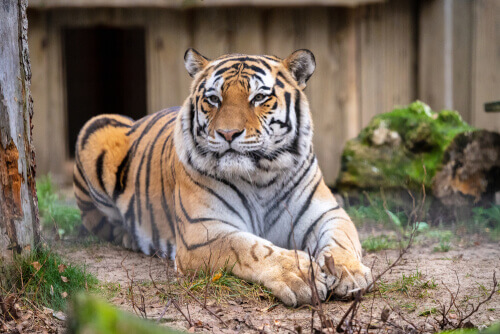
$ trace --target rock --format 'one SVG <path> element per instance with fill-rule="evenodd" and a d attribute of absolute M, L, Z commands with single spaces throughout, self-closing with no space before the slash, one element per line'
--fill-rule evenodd
<path fill-rule="evenodd" d="M 375 116 L 356 138 L 347 142 L 342 155 L 341 168 L 337 184 L 337 188 L 343 191 L 354 189 L 373 189 L 377 191 L 381 188 L 420 190 L 423 184 L 430 190 L 433 178 L 442 161 L 445 150 L 457 134 L 475 130 L 464 121 L 457 112 L 445 110 L 438 113 L 433 111 L 426 105 L 419 100 L 405 107 L 394 109 L 393 111 Z"/>

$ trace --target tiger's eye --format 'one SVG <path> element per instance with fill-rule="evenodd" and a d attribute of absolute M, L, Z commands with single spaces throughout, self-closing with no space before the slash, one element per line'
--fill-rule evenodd
<path fill-rule="evenodd" d="M 211 103 L 215 104 L 219 104 L 220 100 L 219 99 L 216 95 L 212 95 L 207 98 L 209 99 Z"/>
<path fill-rule="evenodd" d="M 265 96 L 262 94 L 257 94 L 253 99 L 254 102 L 260 102 L 260 101 L 264 100 Z"/>

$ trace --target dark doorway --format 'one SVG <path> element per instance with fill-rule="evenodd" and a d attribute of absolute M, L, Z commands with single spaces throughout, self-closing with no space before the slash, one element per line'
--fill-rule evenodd
<path fill-rule="evenodd" d="M 147 114 L 146 89 L 145 36 L 144 29 L 138 28 L 121 28 L 95 27 L 93 28 L 68 28 L 63 31 L 66 74 L 68 139 L 70 157 L 73 158 L 75 153 L 75 145 L 78 133 L 82 126 L 93 116 L 106 113 L 116 113 L 126 115 L 134 119 L 142 117 Z"/>

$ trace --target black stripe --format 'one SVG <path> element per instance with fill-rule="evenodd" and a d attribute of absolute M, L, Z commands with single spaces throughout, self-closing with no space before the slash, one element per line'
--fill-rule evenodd
<path fill-rule="evenodd" d="M 115 202 L 119 195 L 121 195 L 125 189 L 127 185 L 128 174 L 128 170 L 130 155 L 130 150 L 128 150 L 126 155 L 118 167 L 117 170 L 115 174 L 115 187 L 113 193 L 113 199 Z"/>
<path fill-rule="evenodd" d="M 299 171 L 304 167 L 306 163 L 308 164 L 306 169 L 300 175 L 296 175 L 296 178 L 294 184 L 276 200 L 272 202 L 272 206 L 268 209 L 264 218 L 264 221 L 269 221 L 270 216 L 274 211 L 284 200 L 288 198 L 304 178 L 309 172 L 313 164 L 314 158 L 314 154 L 306 159 L 298 169 Z M 266 233 L 271 229 L 285 210 L 283 207 L 278 215 L 277 219 L 273 221 L 273 223 L 267 225 Z M 288 200 L 287 203 L 288 205 Z"/>
<path fill-rule="evenodd" d="M 291 240 L 293 232 L 296 226 L 304 214 L 310 206 L 313 197 L 318 187 L 321 182 L 321 177 L 316 183 L 314 186 L 307 199 L 302 206 L 300 211 L 296 218 L 295 219 L 292 225 L 292 228 L 289 234 L 288 241 L 289 248 L 291 245 Z"/>
<path fill-rule="evenodd" d="M 142 172 L 142 168 L 146 155 L 147 147 L 146 149 L 142 155 L 138 168 L 135 181 L 135 188 L 136 202 L 137 208 L 136 213 L 137 211 L 137 217 L 139 225 L 143 224 L 142 223 L 142 214 L 141 197 L 142 199 L 141 188 L 140 177 Z"/>
<path fill-rule="evenodd" d="M 217 64 L 214 68 L 214 70 L 216 70 L 223 66 L 225 64 L 232 61 L 238 61 L 242 62 L 247 61 L 260 62 L 260 59 L 254 57 L 250 57 L 246 56 L 247 57 L 241 57 L 229 58 Z"/>
<path fill-rule="evenodd" d="M 301 127 L 301 118 L 300 97 L 300 92 L 296 91 L 295 109 L 296 117 L 296 131 L 294 140 L 289 151 L 296 154 L 299 154 L 299 143 Z"/>
<path fill-rule="evenodd" d="M 185 172 L 193 183 L 202 189 L 208 192 L 212 195 L 214 196 L 220 201 L 231 211 L 235 214 L 243 221 L 245 220 L 243 218 L 238 211 L 223 198 L 213 190 L 210 188 L 206 186 L 201 184 L 195 180 L 193 178 L 185 168 L 186 167 L 182 166 Z"/>
<path fill-rule="evenodd" d="M 103 179 L 103 171 L 104 157 L 106 153 L 106 151 L 102 151 L 100 155 L 98 157 L 96 161 L 96 172 L 99 184 L 104 192 L 107 193 L 106 190 Z"/>
<path fill-rule="evenodd" d="M 164 141 L 160 157 L 160 166 L 161 174 L 160 172 L 161 182 L 161 192 L 162 190 L 161 199 L 161 204 L 166 216 L 173 236 L 175 237 L 175 230 L 170 212 L 170 210 L 167 204 L 167 201 L 165 191 L 165 182 L 164 173 L 168 170 L 163 167 L 163 163 L 165 159 L 164 154 L 167 143 L 172 136 L 171 134 Z M 173 145 L 173 143 L 171 143 L 170 148 L 171 149 Z"/>
<path fill-rule="evenodd" d="M 301 249 L 304 250 L 305 248 L 306 243 L 308 240 L 309 234 L 313 231 L 315 227 L 324 217 L 328 213 L 339 209 L 340 208 L 337 204 L 337 206 L 326 211 L 311 224 L 306 232 L 303 237 L 303 240 Z M 319 241 L 321 239 L 318 239 L 318 243 Z"/>
<path fill-rule="evenodd" d="M 289 85 L 292 86 L 295 86 L 291 84 L 293 83 L 290 83 L 290 82 L 280 70 L 277 74 L 277 76 L 278 76 Z"/>
<path fill-rule="evenodd" d="M 239 227 L 227 221 L 215 218 L 205 217 L 198 218 L 194 218 L 190 217 L 185 208 L 183 204 L 182 199 L 180 192 L 180 188 L 179 187 L 178 193 L 179 201 L 183 214 L 190 224 L 195 224 L 210 221 L 223 223 L 232 226 L 236 228 L 238 228 Z"/>
<path fill-rule="evenodd" d="M 244 68 L 249 68 L 258 73 L 263 74 L 261 75 L 266 75 L 266 72 L 260 68 L 254 65 L 246 65 L 246 63 Z"/>
<path fill-rule="evenodd" d="M 130 128 L 130 125 L 117 121 L 117 120 L 105 117 L 102 117 L 92 122 L 86 129 L 81 142 L 81 147 L 84 148 L 90 136 L 95 132 L 100 129 L 109 125 L 113 126 L 114 127 L 123 127 Z"/>
<path fill-rule="evenodd" d="M 76 187 L 84 194 L 89 197 L 90 197 L 89 193 L 88 193 L 87 189 L 85 189 L 83 185 L 77 180 L 76 175 L 73 175 L 73 182 Z"/>

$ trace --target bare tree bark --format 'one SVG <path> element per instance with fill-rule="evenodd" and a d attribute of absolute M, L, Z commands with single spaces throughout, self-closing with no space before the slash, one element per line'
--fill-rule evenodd
<path fill-rule="evenodd" d="M 1 0 L 0 5 L 0 258 L 9 258 L 12 252 L 20 252 L 28 246 L 36 245 L 39 241 L 40 233 L 35 182 L 35 156 L 32 142 L 32 127 L 33 105 L 30 89 L 31 72 L 29 58 L 27 35 L 28 22 L 26 14 L 27 0 Z"/>

